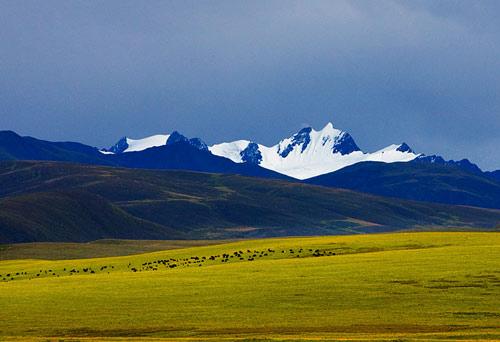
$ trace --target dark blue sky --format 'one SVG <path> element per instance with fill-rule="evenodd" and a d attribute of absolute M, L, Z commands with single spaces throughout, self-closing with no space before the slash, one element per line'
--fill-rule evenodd
<path fill-rule="evenodd" d="M 448 158 L 469 158 L 485 169 L 500 169 L 500 1 L 282 1 L 123 1 L 0 1 L 0 128 L 51 140 L 74 140 L 97 146 L 110 145 L 123 135 L 138 137 L 177 129 L 187 135 L 201 137 L 209 143 L 245 138 L 271 145 L 306 124 L 320 129 L 328 120 L 352 134 L 362 149 L 373 150 L 404 140 L 419 152 L 441 154 Z"/>

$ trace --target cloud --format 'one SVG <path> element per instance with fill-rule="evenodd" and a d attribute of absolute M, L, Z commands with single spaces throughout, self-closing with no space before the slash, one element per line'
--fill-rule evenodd
<path fill-rule="evenodd" d="M 123 134 L 138 136 L 176 129 L 213 141 L 248 137 L 269 144 L 297 130 L 304 121 L 319 128 L 329 121 L 350 132 L 364 149 L 373 150 L 394 142 L 406 141 L 416 149 L 428 153 L 444 153 L 447 158 L 469 157 L 486 168 L 500 168 L 500 157 L 495 139 L 500 128 L 500 50 L 500 25 L 495 15 L 500 9 L 496 1 L 312 1 L 192 1 L 139 3 L 132 1 L 82 2 L 47 1 L 4 2 L 0 4 L 0 73 L 0 126 L 51 139 L 77 139 L 95 145 L 108 145 Z"/>

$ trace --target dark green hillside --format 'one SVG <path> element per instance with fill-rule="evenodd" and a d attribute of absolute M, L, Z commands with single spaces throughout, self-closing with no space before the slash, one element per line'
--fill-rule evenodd
<path fill-rule="evenodd" d="M 0 242 L 39 241 L 87 241 L 102 238 L 154 239 L 253 237 L 299 235 L 317 235 L 383 231 L 427 227 L 472 227 L 492 229 L 500 225 L 500 211 L 398 200 L 348 191 L 274 180 L 268 180 L 231 175 L 213 174 L 178 171 L 159 171 L 113 168 L 51 162 L 18 162 L 0 162 Z"/>
<path fill-rule="evenodd" d="M 184 234 L 153 223 L 142 220 L 129 214 L 109 201 L 97 195 L 79 190 L 71 191 L 33 193 L 0 199 L 0 241 L 83 241 L 94 240 L 108 237 L 124 239 L 146 236 L 159 239 L 166 236 L 172 236 L 172 238 L 185 238 Z"/>

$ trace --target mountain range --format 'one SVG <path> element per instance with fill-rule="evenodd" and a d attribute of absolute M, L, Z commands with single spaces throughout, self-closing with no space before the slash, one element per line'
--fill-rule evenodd
<path fill-rule="evenodd" d="M 227 158 L 238 164 L 253 164 L 272 171 L 300 180 L 304 180 L 333 172 L 354 164 L 365 162 L 374 162 L 391 163 L 406 162 L 454 166 L 471 172 L 482 173 L 481 169 L 467 159 L 457 161 L 445 159 L 438 155 L 426 155 L 415 152 L 407 143 L 393 144 L 373 152 L 367 152 L 360 149 L 351 135 L 347 132 L 335 128 L 329 121 L 319 132 L 311 127 L 305 127 L 289 137 L 281 140 L 276 144 L 270 147 L 250 140 L 241 140 L 219 143 L 209 146 L 198 138 L 188 139 L 176 131 L 170 134 L 161 134 L 139 139 L 133 139 L 126 137 L 121 138 L 116 144 L 109 148 L 104 148 L 99 151 L 104 154 L 120 154 L 143 151 L 151 148 L 170 145 L 180 142 L 185 143 L 204 151 L 208 150 L 214 155 Z M 498 179 L 500 171 L 484 172 L 485 175 Z"/>
<path fill-rule="evenodd" d="M 175 131 L 169 134 L 161 134 L 139 139 L 123 138 L 109 148 L 100 149 L 74 142 L 50 142 L 29 137 L 22 137 L 11 131 L 0 131 L 0 160 L 34 160 L 71 162 L 105 166 L 151 169 L 187 170 L 203 172 L 232 174 L 307 183 L 331 187 L 338 187 L 380 195 L 421 201 L 478 206 L 489 208 L 500 208 L 500 171 L 484 172 L 476 165 L 465 159 L 458 161 L 446 160 L 438 155 L 427 156 L 416 152 L 406 143 L 394 144 L 370 153 L 361 150 L 349 133 L 337 129 L 329 122 L 323 129 L 317 131 L 311 127 L 307 127 L 269 147 L 249 140 L 241 140 L 216 144 L 209 146 L 198 138 L 188 138 Z"/>
<path fill-rule="evenodd" d="M 365 161 L 396 162 L 403 162 L 410 161 L 418 157 L 407 144 L 392 145 L 372 153 L 362 152 L 350 134 L 334 128 L 330 122 L 323 129 L 317 131 L 310 127 L 303 128 L 297 133 L 288 138 L 282 140 L 274 146 L 269 147 L 246 140 L 242 140 L 214 145 L 208 148 L 213 154 L 226 157 L 238 163 L 247 162 L 257 164 L 263 167 L 301 180 L 332 172 L 350 165 Z"/>
<path fill-rule="evenodd" d="M 301 180 L 338 170 L 346 166 L 366 161 L 395 162 L 405 162 L 413 160 L 418 157 L 406 143 L 391 145 L 373 153 L 362 152 L 350 134 L 334 128 L 329 122 L 323 129 L 317 131 L 310 127 L 304 128 L 290 137 L 282 140 L 275 145 L 270 147 L 248 140 L 241 140 L 216 144 L 209 147 L 199 139 L 188 139 L 177 133 L 156 135 L 140 139 L 123 138 L 110 148 L 101 150 L 106 154 L 119 154 L 142 151 L 151 148 L 161 146 L 167 146 L 177 142 L 182 141 L 203 150 L 209 150 L 212 154 L 227 158 L 238 164 L 253 164 Z"/>
<path fill-rule="evenodd" d="M 224 173 L 230 173 L 267 178 L 289 179 L 289 177 L 263 168 L 257 165 L 249 164 L 237 164 L 225 158 L 213 155 L 208 149 L 195 144 L 197 139 L 190 140 L 175 132 L 170 136 L 169 143 L 154 147 L 150 147 L 127 153 L 113 153 L 102 151 L 94 147 L 72 142 L 50 142 L 29 137 L 22 137 L 11 131 L 1 131 L 0 136 L 0 160 L 35 160 L 72 162 L 97 165 L 116 166 L 135 168 L 160 169 L 181 169 L 205 172 Z"/>

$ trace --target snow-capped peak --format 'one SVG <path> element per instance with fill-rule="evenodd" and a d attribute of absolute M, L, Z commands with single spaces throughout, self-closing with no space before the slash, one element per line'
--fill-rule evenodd
<path fill-rule="evenodd" d="M 110 148 L 100 152 L 107 153 L 112 153 L 116 154 L 128 152 L 135 152 L 142 151 L 149 148 L 154 147 L 161 146 L 165 145 L 170 136 L 170 135 L 159 134 L 144 138 L 140 139 L 133 139 L 126 137 L 121 138 L 117 143 Z"/>
<path fill-rule="evenodd" d="M 123 152 L 135 152 L 144 150 L 153 147 L 164 146 L 170 137 L 170 135 L 160 134 L 159 135 L 155 135 L 145 138 L 136 140 L 127 138 L 128 148 Z"/>
<path fill-rule="evenodd" d="M 150 148 L 168 145 L 172 145 L 178 143 L 187 143 L 200 150 L 208 150 L 207 146 L 201 139 L 197 138 L 188 139 L 183 135 L 176 131 L 175 131 L 170 134 L 161 134 L 139 139 L 133 139 L 126 137 L 122 138 L 114 145 L 108 149 L 102 149 L 100 153 L 107 154 L 117 154 L 131 152 L 139 152 Z"/>
<path fill-rule="evenodd" d="M 330 122 L 328 122 L 322 129 L 317 132 L 324 136 L 329 136 L 331 137 L 336 136 L 340 136 L 344 132 L 338 129 L 334 128 L 333 124 Z M 313 131 L 315 130 L 311 128 Z"/>
<path fill-rule="evenodd" d="M 408 161 L 413 160 L 417 156 L 406 143 L 392 145 L 373 153 L 365 153 L 361 151 L 350 134 L 335 128 L 330 121 L 319 132 L 311 127 L 304 127 L 290 137 L 282 140 L 276 145 L 269 147 L 246 140 L 242 140 L 214 145 L 208 148 L 213 154 L 225 157 L 239 163 L 245 162 L 257 164 L 265 168 L 299 179 L 304 179 L 335 171 L 346 166 L 365 161 L 378 161 L 385 162 Z"/>
<path fill-rule="evenodd" d="M 395 162 L 407 162 L 413 160 L 421 154 L 415 154 L 411 148 L 405 143 L 401 144 L 394 144 L 382 149 L 372 153 L 365 154 L 366 156 L 365 161 L 374 161 L 390 163 Z"/>
<path fill-rule="evenodd" d="M 122 138 L 119 142 L 109 149 L 100 151 L 104 153 L 121 153 L 142 151 L 154 147 L 182 143 L 186 143 L 201 150 L 209 150 L 212 154 L 225 157 L 237 163 L 250 163 L 299 179 L 305 179 L 335 171 L 344 167 L 364 161 L 395 162 L 408 162 L 421 155 L 414 153 L 412 149 L 405 143 L 389 146 L 373 153 L 362 152 L 350 134 L 334 127 L 330 121 L 322 129 L 316 130 L 311 127 L 305 127 L 289 137 L 270 147 L 248 140 L 239 140 L 217 144 L 209 147 L 199 139 L 189 139 L 175 131 L 170 134 L 161 134 L 139 139 Z"/>
<path fill-rule="evenodd" d="M 179 143 L 186 143 L 200 150 L 204 150 L 208 151 L 208 147 L 201 139 L 197 138 L 193 138 L 189 139 L 183 135 L 176 131 L 174 131 L 167 140 L 166 145 L 171 145 Z"/>
<path fill-rule="evenodd" d="M 283 140 L 278 145 L 278 152 L 281 157 L 286 158 L 293 151 L 300 151 L 300 154 L 311 152 L 315 153 L 319 150 L 323 150 L 333 154 L 338 153 L 342 154 L 342 155 L 351 153 L 355 151 L 359 151 L 359 148 L 349 134 L 333 127 L 333 125 L 330 121 L 324 128 L 318 131 L 315 130 L 311 127 L 305 127 L 291 137 Z"/>

